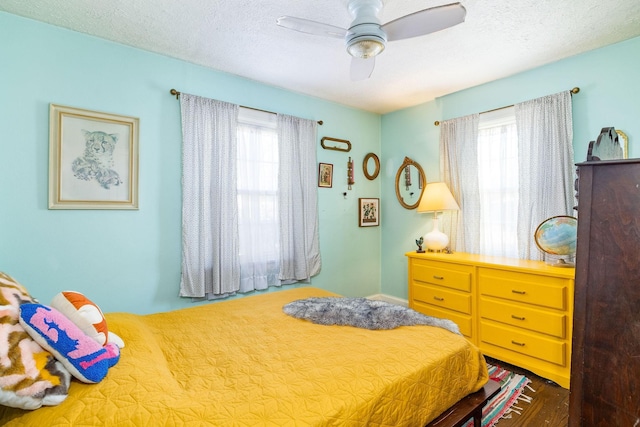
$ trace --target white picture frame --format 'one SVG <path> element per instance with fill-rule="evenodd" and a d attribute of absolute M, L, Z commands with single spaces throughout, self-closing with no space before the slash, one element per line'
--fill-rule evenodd
<path fill-rule="evenodd" d="M 139 118 L 50 104 L 49 160 L 49 209 L 138 209 L 138 180 Z"/>

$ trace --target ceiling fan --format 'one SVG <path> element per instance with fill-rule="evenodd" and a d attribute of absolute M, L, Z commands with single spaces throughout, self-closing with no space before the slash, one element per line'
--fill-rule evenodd
<path fill-rule="evenodd" d="M 350 75 L 352 80 L 363 80 L 371 77 L 375 64 L 375 57 L 385 49 L 386 42 L 400 40 L 429 34 L 464 22 L 466 10 L 459 2 L 430 8 L 415 12 L 396 19 L 385 24 L 380 23 L 378 15 L 383 6 L 382 0 L 348 0 L 348 9 L 354 19 L 348 29 L 301 18 L 286 16 L 279 17 L 276 22 L 279 26 L 301 32 L 310 34 L 344 39 L 347 51 L 352 57 Z"/>

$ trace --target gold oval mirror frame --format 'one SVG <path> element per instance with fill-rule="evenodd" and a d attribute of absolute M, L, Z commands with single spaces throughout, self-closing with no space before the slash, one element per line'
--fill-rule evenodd
<path fill-rule="evenodd" d="M 379 159 L 377 155 L 373 153 L 368 153 L 365 157 L 363 163 L 363 172 L 366 178 L 370 180 L 374 180 L 378 175 L 380 171 L 380 163 Z M 373 160 L 375 169 L 374 169 L 373 173 L 369 173 L 369 160 Z"/>
<path fill-rule="evenodd" d="M 396 195 L 399 202 L 405 209 L 416 209 L 418 206 L 426 184 L 426 177 L 421 165 L 406 156 L 396 175 L 395 184 Z M 404 199 L 403 195 L 412 197 L 416 193 L 416 189 L 419 189 L 419 194 L 412 203 L 407 203 Z M 416 167 L 418 181 L 417 183 L 413 181 L 411 167 Z M 400 189 L 401 185 L 405 187 L 406 191 Z M 414 191 L 410 188 L 415 185 Z"/>

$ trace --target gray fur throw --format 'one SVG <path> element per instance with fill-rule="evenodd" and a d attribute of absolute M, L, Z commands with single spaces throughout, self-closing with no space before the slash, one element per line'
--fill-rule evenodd
<path fill-rule="evenodd" d="M 283 312 L 295 318 L 304 319 L 320 325 L 345 325 L 374 330 L 383 329 L 393 329 L 400 326 L 427 325 L 444 328 L 456 334 L 460 334 L 457 324 L 450 320 L 427 316 L 408 308 L 387 302 L 362 298 L 332 297 L 312 297 L 310 298 L 293 301 L 283 306 Z"/>

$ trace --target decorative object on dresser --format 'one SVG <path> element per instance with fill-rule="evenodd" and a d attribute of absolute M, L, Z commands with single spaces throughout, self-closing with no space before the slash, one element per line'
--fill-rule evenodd
<path fill-rule="evenodd" d="M 640 263 L 638 255 L 640 244 L 640 223 L 637 218 L 640 207 L 640 159 L 589 162 L 578 164 L 580 199 L 578 209 L 578 242 L 576 266 L 575 310 L 569 422 L 569 427 L 612 426 L 638 426 L 640 418 Z"/>
<path fill-rule="evenodd" d="M 577 218 L 564 215 L 559 215 L 547 219 L 539 225 L 534 233 L 534 239 L 537 246 L 545 255 L 546 262 L 557 267 L 574 267 L 573 259 L 575 255 L 577 242 Z"/>
<path fill-rule="evenodd" d="M 438 229 L 438 220 L 437 216 L 438 212 L 450 210 L 460 210 L 459 206 L 447 186 L 444 182 L 428 183 L 421 197 L 417 210 L 420 213 L 434 212 L 433 230 L 424 236 L 424 240 L 426 248 L 432 251 L 442 251 L 448 249 L 449 237 Z"/>
<path fill-rule="evenodd" d="M 617 130 L 612 126 L 607 128 L 602 128 L 601 132 L 596 142 L 592 141 L 588 144 L 587 161 L 629 159 L 629 141 L 628 137 L 623 131 Z M 574 184 L 576 202 L 579 198 L 579 169 L 577 166 Z M 578 207 L 577 205 L 572 208 L 577 211 Z"/>
<path fill-rule="evenodd" d="M 424 238 L 421 236 L 420 238 L 415 241 L 418 248 L 416 251 L 418 253 L 423 253 L 425 252 L 422 247 L 422 246 L 424 242 Z"/>
<path fill-rule="evenodd" d="M 628 160 L 629 156 L 629 140 L 627 135 L 623 131 L 616 129 L 616 133 L 618 134 L 620 144 L 623 150 L 623 158 Z"/>
<path fill-rule="evenodd" d="M 574 268 L 558 268 L 541 261 L 522 260 L 457 252 L 453 254 L 408 252 L 409 307 L 430 316 L 450 319 L 457 323 L 462 334 L 481 349 L 485 355 L 524 368 L 567 388 L 570 384 L 574 273 Z"/>
<path fill-rule="evenodd" d="M 619 159 L 623 159 L 625 156 L 625 152 L 619 141 L 619 136 L 614 127 L 607 127 L 602 129 L 596 141 L 589 142 L 587 160 L 588 161 L 612 160 Z"/>

